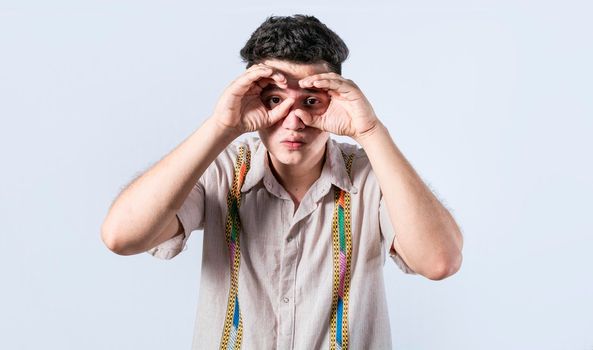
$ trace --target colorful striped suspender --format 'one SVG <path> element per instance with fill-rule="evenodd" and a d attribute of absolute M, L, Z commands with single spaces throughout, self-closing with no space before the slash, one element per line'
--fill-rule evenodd
<path fill-rule="evenodd" d="M 348 308 L 350 281 L 352 241 L 351 240 L 351 224 L 350 193 L 334 186 L 335 199 L 333 220 L 332 224 L 333 280 L 332 307 L 330 321 L 330 350 L 340 350 L 348 348 Z M 348 174 L 350 177 L 353 155 L 346 156 L 342 151 Z"/>
<path fill-rule="evenodd" d="M 228 210 L 225 233 L 230 259 L 230 286 L 225 323 L 220 346 L 220 350 L 232 350 L 241 348 L 243 326 L 238 297 L 238 284 L 240 261 L 240 234 L 241 226 L 239 214 L 239 210 L 241 199 L 241 188 L 250 166 L 250 151 L 248 147 L 243 146 L 239 148 L 239 152 L 235 166 L 232 187 L 227 196 L 227 202 Z"/>
<path fill-rule="evenodd" d="M 333 276 L 332 305 L 330 323 L 330 350 L 342 350 L 348 348 L 348 306 L 350 282 L 351 258 L 352 245 L 351 236 L 350 193 L 335 187 L 335 202 L 332 226 Z M 225 322 L 220 346 L 220 350 L 236 350 L 241 348 L 243 326 L 238 297 L 238 283 L 240 260 L 240 246 L 239 241 L 241 226 L 239 215 L 239 210 L 241 199 L 241 188 L 250 166 L 250 152 L 248 147 L 241 145 L 235 166 L 232 187 L 227 196 L 227 202 L 228 210 L 225 233 L 230 259 L 230 287 Z M 348 156 L 342 152 L 348 173 L 350 177 L 353 155 Z"/>

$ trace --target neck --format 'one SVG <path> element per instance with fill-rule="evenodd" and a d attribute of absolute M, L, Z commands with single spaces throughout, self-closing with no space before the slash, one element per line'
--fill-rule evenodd
<path fill-rule="evenodd" d="M 305 164 L 291 165 L 283 164 L 276 161 L 268 154 L 268 158 L 271 170 L 278 181 L 290 195 L 296 205 L 295 210 L 303 197 L 315 181 L 320 177 L 325 160 L 325 147 L 321 153 L 314 156 L 313 161 L 304 163 Z"/>

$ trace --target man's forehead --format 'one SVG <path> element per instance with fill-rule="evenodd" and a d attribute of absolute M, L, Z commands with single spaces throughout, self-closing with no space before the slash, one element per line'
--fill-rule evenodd
<path fill-rule="evenodd" d="M 300 79 L 304 78 L 311 75 L 329 72 L 329 68 L 326 62 L 304 63 L 295 62 L 278 59 L 268 59 L 261 62 L 265 65 L 269 66 L 283 74 L 288 80 L 295 80 L 295 82 Z"/>
<path fill-rule="evenodd" d="M 278 58 L 269 58 L 260 62 L 267 65 L 276 66 L 281 66 L 289 69 L 290 70 L 308 69 L 317 70 L 327 70 L 329 67 L 327 61 L 319 61 L 307 63 L 303 62 L 292 61 Z"/>

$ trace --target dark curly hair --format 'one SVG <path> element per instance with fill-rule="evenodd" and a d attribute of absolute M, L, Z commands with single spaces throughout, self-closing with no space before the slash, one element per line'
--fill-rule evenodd
<path fill-rule="evenodd" d="M 316 63 L 324 60 L 328 65 L 330 71 L 341 74 L 341 64 L 348 58 L 349 51 L 343 40 L 334 32 L 313 16 L 297 14 L 292 16 L 270 16 L 255 30 L 245 45 L 240 51 L 241 58 L 246 62 L 248 68 L 267 59 L 280 59 L 300 63 Z"/>

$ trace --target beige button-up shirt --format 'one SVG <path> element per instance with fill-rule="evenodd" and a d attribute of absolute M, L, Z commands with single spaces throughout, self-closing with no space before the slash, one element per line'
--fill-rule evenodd
<path fill-rule="evenodd" d="M 177 214 L 185 232 L 147 251 L 156 258 L 171 259 L 185 249 L 191 231 L 203 229 L 203 259 L 198 307 L 192 349 L 219 349 L 225 319 L 230 283 L 229 251 L 225 239 L 225 225 L 227 213 L 227 194 L 233 178 L 233 169 L 240 145 L 247 145 L 251 151 L 251 168 L 244 181 L 239 213 L 242 225 L 240 240 L 241 249 L 238 293 L 243 325 L 242 349 L 329 349 L 330 319 L 332 300 L 332 222 L 334 207 L 334 185 L 351 193 L 352 235 L 351 278 L 348 315 L 349 349 L 391 349 L 391 335 L 383 276 L 383 267 L 388 255 L 405 273 L 416 274 L 391 247 L 395 234 L 382 199 L 380 188 L 364 150 L 358 146 L 329 139 L 326 148 L 326 160 L 320 177 L 308 191 L 295 212 L 293 201 L 271 172 L 265 147 L 257 137 L 230 144 L 209 167 L 193 188 Z M 340 150 L 354 155 L 350 180 Z"/>

